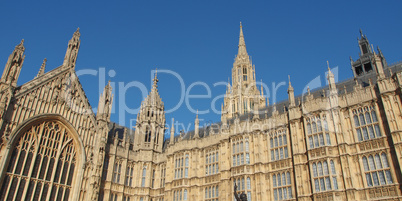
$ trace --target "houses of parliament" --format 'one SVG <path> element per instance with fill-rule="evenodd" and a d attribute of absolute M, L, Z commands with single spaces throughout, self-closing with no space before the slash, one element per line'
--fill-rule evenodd
<path fill-rule="evenodd" d="M 294 90 L 289 79 L 287 100 L 271 105 L 263 94 L 263 89 L 257 86 L 255 68 L 247 52 L 243 31 L 240 26 L 238 52 L 233 63 L 231 83 L 227 86 L 220 122 L 200 128 L 198 115 L 194 118 L 195 126 L 193 131 L 179 135 L 171 128 L 169 139 L 165 139 L 166 125 L 164 105 L 158 91 L 158 77 L 154 76 L 152 88 L 147 97 L 142 101 L 135 128 L 126 128 L 110 121 L 113 97 L 110 83 L 106 85 L 100 97 L 96 114 L 92 109 L 75 72 L 77 56 L 80 46 L 80 31 L 76 31 L 69 42 L 62 65 L 47 72 L 45 59 L 36 77 L 24 84 L 16 85 L 25 58 L 23 41 L 15 47 L 7 61 L 0 82 L 0 200 L 26 200 L 159 201 L 235 201 L 234 190 L 236 184 L 237 192 L 247 195 L 247 201 L 308 200 L 328 201 L 349 200 L 402 200 L 402 101 L 402 63 L 389 65 L 380 49 L 375 50 L 361 31 L 358 40 L 358 59 L 349 58 L 354 77 L 336 84 L 332 71 L 328 69 L 327 86 L 295 97 Z"/>

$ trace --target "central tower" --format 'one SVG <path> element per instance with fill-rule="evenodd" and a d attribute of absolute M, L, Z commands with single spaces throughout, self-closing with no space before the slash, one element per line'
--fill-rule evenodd
<path fill-rule="evenodd" d="M 252 63 L 250 57 L 247 52 L 246 47 L 245 41 L 242 28 L 242 24 L 240 22 L 240 33 L 239 38 L 238 53 L 235 59 L 232 70 L 232 85 L 228 84 L 227 89 L 224 100 L 224 104 L 222 107 L 222 113 L 221 120 L 224 121 L 246 113 L 257 111 L 257 110 L 266 106 L 266 102 L 263 93 L 263 88 L 261 84 L 261 93 L 256 84 L 255 67 Z"/>

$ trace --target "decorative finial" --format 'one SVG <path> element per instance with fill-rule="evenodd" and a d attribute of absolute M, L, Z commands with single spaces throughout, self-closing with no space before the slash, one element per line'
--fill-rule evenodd
<path fill-rule="evenodd" d="M 327 59 L 327 66 L 329 73 L 330 71 L 329 61 Z"/>
<path fill-rule="evenodd" d="M 242 28 L 242 22 L 240 20 L 240 28 Z"/>
<path fill-rule="evenodd" d="M 158 79 L 157 78 L 157 68 L 155 71 L 155 76 L 153 80 L 153 88 L 156 88 L 157 86 Z"/>
<path fill-rule="evenodd" d="M 310 89 L 308 85 L 307 88 L 308 95 L 310 95 Z"/>
<path fill-rule="evenodd" d="M 289 85 L 291 85 L 290 76 L 289 74 L 288 77 Z"/>
<path fill-rule="evenodd" d="M 20 43 L 20 45 L 23 45 L 24 43 L 24 39 L 22 39 Z"/>
<path fill-rule="evenodd" d="M 363 35 L 363 33 L 361 27 L 359 31 L 360 31 L 361 38 L 365 37 Z"/>
<path fill-rule="evenodd" d="M 80 35 L 80 31 L 79 33 L 80 28 L 78 27 L 76 31 L 75 31 L 73 35 L 79 37 Z"/>

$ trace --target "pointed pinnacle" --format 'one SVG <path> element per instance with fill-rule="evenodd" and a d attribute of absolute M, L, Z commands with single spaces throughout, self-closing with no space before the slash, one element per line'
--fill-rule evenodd
<path fill-rule="evenodd" d="M 44 74 L 45 69 L 47 60 L 46 57 L 43 61 L 43 62 L 39 71 L 36 77 L 38 77 Z"/>
<path fill-rule="evenodd" d="M 329 61 L 327 59 L 327 66 L 329 73 L 330 71 Z"/>
<path fill-rule="evenodd" d="M 239 37 L 238 52 L 238 58 L 241 55 L 247 55 L 247 53 L 245 41 L 243 31 L 242 29 L 242 25 L 240 23 L 240 33 Z"/>

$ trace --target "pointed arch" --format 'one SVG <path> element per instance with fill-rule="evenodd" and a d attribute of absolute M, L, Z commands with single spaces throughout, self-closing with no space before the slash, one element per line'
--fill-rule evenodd
<path fill-rule="evenodd" d="M 77 178 L 82 178 L 86 160 L 84 147 L 80 137 L 74 127 L 68 121 L 58 114 L 43 114 L 32 117 L 26 120 L 17 127 L 11 134 L 4 153 L 4 157 L 0 160 L 2 174 L 0 180 L 1 182 L 0 187 L 5 194 L 1 195 L 3 198 L 20 199 L 24 200 L 36 196 L 46 200 L 59 198 L 77 200 L 78 198 L 82 180 Z M 41 192 L 36 190 L 41 188 Z M 13 188 L 16 190 L 9 190 Z"/>

